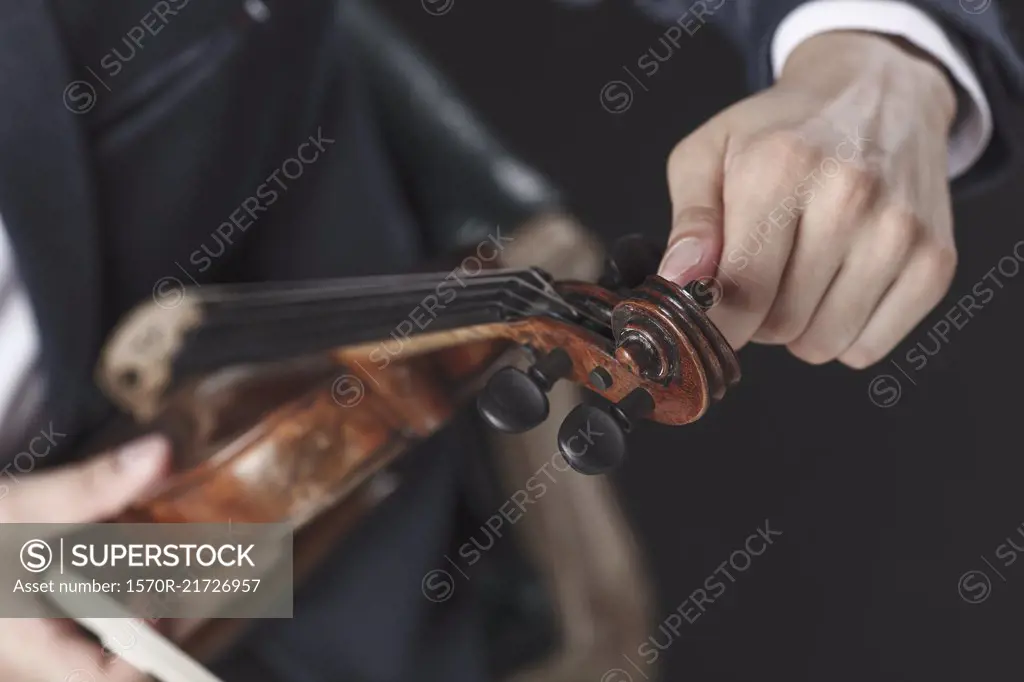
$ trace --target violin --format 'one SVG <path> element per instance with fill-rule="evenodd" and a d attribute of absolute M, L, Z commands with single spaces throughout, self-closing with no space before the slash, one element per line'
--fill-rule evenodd
<path fill-rule="evenodd" d="M 684 288 L 653 274 L 661 257 L 639 237 L 620 239 L 599 283 L 557 281 L 537 267 L 365 277 L 320 281 L 191 287 L 174 307 L 156 300 L 140 305 L 124 318 L 105 345 L 97 370 L 97 382 L 108 397 L 138 422 L 159 429 L 171 438 L 175 454 L 174 473 L 158 488 L 116 520 L 136 522 L 290 522 L 298 529 L 352 494 L 373 475 L 443 427 L 461 406 L 475 397 L 481 418 L 498 431 L 520 433 L 541 424 L 549 415 L 547 393 L 558 380 L 584 386 L 603 400 L 602 404 L 581 403 L 566 416 L 558 432 L 558 448 L 572 468 L 584 474 L 605 473 L 624 462 L 628 434 L 641 419 L 675 426 L 694 422 L 741 377 L 736 354 L 705 313 L 718 294 L 701 281 Z M 523 350 L 533 362 L 525 370 L 510 364 Z"/>
<path fill-rule="evenodd" d="M 696 421 L 741 378 L 735 352 L 705 313 L 723 294 L 714 279 L 679 286 L 655 275 L 663 250 L 633 234 L 617 241 L 597 283 L 553 277 L 540 267 L 466 268 L 443 272 L 286 283 L 193 286 L 172 302 L 155 298 L 132 309 L 115 328 L 101 352 L 95 378 L 105 395 L 142 428 L 163 432 L 172 441 L 173 471 L 159 486 L 111 521 L 142 523 L 289 523 L 296 531 L 292 568 L 296 582 L 308 575 L 340 538 L 389 494 L 389 466 L 447 424 L 466 404 L 475 400 L 481 420 L 499 432 L 521 433 L 545 423 L 550 413 L 548 393 L 560 380 L 584 387 L 594 396 L 568 411 L 562 390 L 556 412 L 564 417 L 553 443 L 571 468 L 583 474 L 601 474 L 623 464 L 629 434 L 642 419 L 677 426 Z M 160 629 L 198 661 L 212 659 L 238 639 L 250 624 L 237 619 L 163 621 Z M 517 231 L 527 248 L 504 262 L 546 262 L 559 268 L 551 243 L 582 243 L 590 238 L 555 220 Z M 594 274 L 593 248 L 574 252 L 575 272 Z"/>

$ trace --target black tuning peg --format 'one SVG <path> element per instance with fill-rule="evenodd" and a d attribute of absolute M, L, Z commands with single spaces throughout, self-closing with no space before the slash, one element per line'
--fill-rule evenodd
<path fill-rule="evenodd" d="M 557 380 L 570 374 L 572 370 L 572 361 L 568 353 L 562 349 L 555 349 L 524 372 L 514 367 L 506 367 L 496 372 L 489 380 L 477 398 L 477 408 L 484 420 L 497 430 L 509 433 L 520 433 L 536 427 L 546 419 L 549 413 L 549 404 L 546 394 Z"/>
<path fill-rule="evenodd" d="M 558 432 L 559 450 L 569 465 L 578 472 L 589 475 L 606 473 L 618 467 L 624 461 L 626 454 L 626 436 L 633 428 L 636 420 L 650 413 L 654 407 L 654 399 L 645 389 L 637 388 L 619 402 L 606 409 L 593 405 L 582 404 L 573 409 L 566 417 Z"/>
<path fill-rule="evenodd" d="M 609 257 L 606 261 L 604 272 L 599 281 L 600 285 L 610 289 L 634 288 L 642 283 L 648 276 L 656 273 L 664 252 L 663 245 L 651 241 L 639 234 L 630 234 L 617 239 L 611 247 Z"/>

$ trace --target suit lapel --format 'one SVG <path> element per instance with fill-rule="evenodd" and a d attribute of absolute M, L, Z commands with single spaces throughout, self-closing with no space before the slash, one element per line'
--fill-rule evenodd
<path fill-rule="evenodd" d="M 19 272 L 28 289 L 42 338 L 42 361 L 48 380 L 49 406 L 45 415 L 57 430 L 72 433 L 81 425 L 82 407 L 93 401 L 92 365 L 99 346 L 99 263 L 93 188 L 87 170 L 83 114 L 73 114 L 64 101 L 81 110 L 86 87 L 72 84 L 56 27 L 43 0 L 0 0 L 0 216 L 13 244 Z"/>

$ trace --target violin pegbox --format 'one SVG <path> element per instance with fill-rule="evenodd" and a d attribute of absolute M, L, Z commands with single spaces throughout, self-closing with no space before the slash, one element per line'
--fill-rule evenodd
<path fill-rule="evenodd" d="M 739 364 L 732 348 L 706 315 L 707 288 L 700 282 L 684 289 L 654 274 L 632 289 L 615 292 L 602 286 L 575 282 L 555 286 L 561 295 L 586 314 L 582 320 L 572 321 L 553 318 L 532 318 L 516 324 L 515 341 L 532 348 L 539 360 L 525 372 L 509 367 L 498 371 L 478 398 L 478 407 L 487 422 L 501 431 L 520 432 L 538 425 L 548 417 L 546 393 L 555 381 L 565 378 L 587 387 L 610 402 L 609 407 L 583 403 L 565 417 L 558 434 L 558 447 L 569 464 L 579 472 L 589 474 L 605 473 L 621 464 L 626 455 L 626 436 L 641 418 L 672 425 L 687 424 L 697 419 L 740 378 Z"/>

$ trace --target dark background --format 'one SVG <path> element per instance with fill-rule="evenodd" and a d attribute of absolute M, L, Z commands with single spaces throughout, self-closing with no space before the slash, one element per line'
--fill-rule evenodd
<path fill-rule="evenodd" d="M 802 680 L 983 680 L 1020 674 L 1020 638 L 1024 631 L 1024 556 L 1007 566 L 993 554 L 1010 535 L 1024 548 L 1024 453 L 1018 379 L 1024 366 L 1021 350 L 1024 273 L 1007 279 L 989 303 L 916 372 L 904 357 L 917 343 L 934 351 L 930 327 L 1012 249 L 1024 231 L 1019 200 L 1024 178 L 1018 170 L 1000 189 L 956 204 L 959 273 L 945 302 L 899 346 L 892 359 L 860 373 L 834 363 L 820 368 L 804 365 L 781 349 L 751 346 L 741 352 L 745 380 L 701 422 L 679 430 L 647 425 L 634 440 L 631 460 L 617 476 L 622 498 L 643 546 L 657 587 L 656 620 L 666 617 L 766 520 L 782 534 L 695 623 L 686 625 L 662 658 L 664 679 L 747 680 L 757 677 Z M 663 240 L 671 217 L 664 178 L 664 162 L 672 146 L 695 126 L 745 94 L 739 59 L 715 30 L 699 30 L 639 89 L 629 110 L 615 116 L 602 108 L 598 93 L 659 39 L 664 30 L 619 0 L 586 10 L 569 10 L 544 0 L 480 3 L 458 0 L 445 16 L 430 16 L 418 2 L 389 2 L 390 11 L 443 68 L 511 148 L 551 176 L 565 191 L 572 207 L 590 228 L 607 238 L 636 230 Z M 982 569 L 991 581 L 991 590 L 981 603 L 967 603 L 957 591 L 962 574 Z M 884 409 L 870 400 L 869 384 L 884 373 L 900 383 L 899 400 Z M 889 402 L 892 381 L 874 399 Z M 976 581 L 967 596 L 980 599 Z"/>

